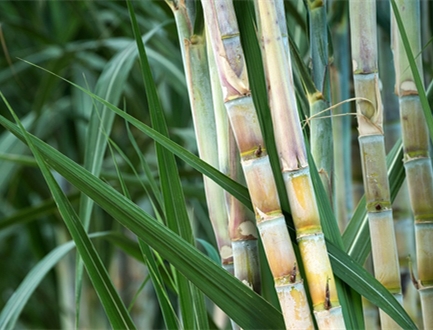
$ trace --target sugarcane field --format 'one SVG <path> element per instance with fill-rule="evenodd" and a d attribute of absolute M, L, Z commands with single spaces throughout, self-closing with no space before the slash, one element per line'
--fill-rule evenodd
<path fill-rule="evenodd" d="M 187 330 L 294 329 L 433 330 L 433 1 L 427 0 L 45 0 L 22 1 L 0 0 L 0 261 L 0 329 L 183 329 Z"/>

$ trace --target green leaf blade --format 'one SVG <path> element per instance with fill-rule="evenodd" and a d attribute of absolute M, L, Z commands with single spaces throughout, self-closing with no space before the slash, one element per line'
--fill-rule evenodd
<path fill-rule="evenodd" d="M 211 261 L 182 239 L 152 218 L 136 205 L 68 158 L 63 155 L 53 148 L 31 135 L 32 142 L 44 156 L 51 167 L 58 172 L 79 189 L 90 197 L 105 210 L 126 227 L 157 251 L 180 271 L 223 310 L 231 318 L 243 328 L 256 329 L 279 329 L 284 327 L 281 313 L 262 298 L 230 275 L 218 265 Z M 0 116 L 0 123 L 18 137 L 24 139 L 19 129 L 5 118 Z"/>

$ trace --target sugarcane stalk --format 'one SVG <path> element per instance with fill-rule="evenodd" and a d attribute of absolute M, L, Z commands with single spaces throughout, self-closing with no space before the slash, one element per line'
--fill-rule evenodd
<path fill-rule="evenodd" d="M 199 157 L 214 167 L 219 166 L 215 117 L 213 111 L 213 104 L 204 30 L 195 33 L 194 28 L 196 16 L 196 2 L 189 0 L 165 0 L 173 12 L 177 27 L 186 79 Z M 233 253 L 228 230 L 228 215 L 225 206 L 224 190 L 207 176 L 203 176 L 206 200 L 211 223 L 215 236 L 222 265 L 229 273 L 234 274 Z M 216 308 L 214 314 L 215 323 L 225 324 L 228 318 Z"/>
<path fill-rule="evenodd" d="M 252 202 L 255 212 L 257 225 L 275 284 L 285 322 L 286 328 L 293 328 L 312 329 L 313 325 L 306 295 L 291 241 L 280 206 L 276 186 L 253 101 L 251 97 L 244 56 L 239 37 L 239 31 L 232 2 L 228 0 L 202 0 L 205 15 L 205 19 L 216 63 L 226 109 L 239 151 L 242 166 Z"/>
<path fill-rule="evenodd" d="M 379 88 L 379 81 L 377 63 L 376 2 L 372 0 L 364 1 L 350 0 L 350 15 L 351 41 L 353 73 L 356 97 L 363 98 L 356 101 L 359 138 L 363 177 L 371 239 L 374 272 L 377 279 L 400 301 L 402 300 L 397 248 L 393 221 L 388 178 L 385 157 L 385 150 L 382 124 L 383 120 L 383 108 Z M 400 328 L 385 312 L 380 311 L 381 326 L 385 329 Z"/>
<path fill-rule="evenodd" d="M 428 45 L 431 41 L 433 37 L 433 32 L 431 28 L 433 19 L 433 5 L 431 1 L 423 1 L 420 3 L 421 7 L 421 18 L 420 16 L 421 24 L 421 29 L 422 45 Z M 421 56 L 423 57 L 424 63 L 432 63 L 431 61 L 433 57 L 433 51 L 432 47 L 424 47 L 423 51 Z M 427 87 L 432 82 L 433 78 L 433 70 L 424 70 L 424 83 Z"/>
<path fill-rule="evenodd" d="M 433 240 L 433 174 L 431 161 L 429 153 L 429 136 L 423 113 L 419 96 L 400 35 L 399 30 L 394 17 L 392 21 L 392 42 L 393 46 L 396 77 L 395 90 L 400 102 L 400 118 L 402 129 L 404 155 L 403 159 L 409 191 L 409 198 L 414 218 L 415 227 L 416 255 L 418 271 L 418 277 L 416 285 L 420 295 L 424 328 L 428 329 L 433 327 L 433 252 L 430 245 Z M 418 54 L 421 50 L 420 22 L 421 18 L 419 1 L 398 0 L 396 3 L 402 18 L 413 54 Z M 416 59 L 417 68 L 420 74 L 423 72 L 421 56 Z"/>
<path fill-rule="evenodd" d="M 415 238 L 413 222 L 410 206 L 408 186 L 405 179 L 393 203 L 394 224 L 401 275 L 401 282 L 403 290 L 403 305 L 405 309 L 414 321 L 420 320 L 419 296 L 416 290 L 411 283 L 408 256 L 415 256 Z M 402 135 L 399 114 L 399 100 L 394 91 L 395 74 L 394 65 L 390 43 L 391 45 L 390 31 L 382 28 L 378 30 L 379 40 L 379 72 L 382 84 L 382 93 L 384 102 L 384 116 L 385 148 L 386 152 L 390 151 L 394 145 Z M 381 10 L 388 13 L 391 11 L 388 3 Z"/>
<path fill-rule="evenodd" d="M 310 122 L 310 138 L 311 152 L 320 176 L 323 185 L 330 201 L 332 204 L 333 188 L 333 168 L 334 144 L 332 128 L 332 118 L 325 110 L 329 108 L 331 99 L 330 94 L 328 46 L 327 16 L 326 13 L 326 0 L 306 0 L 309 16 L 310 46 L 310 52 L 312 71 L 312 78 L 317 90 L 315 94 L 307 96 L 310 106 L 310 116 L 315 118 Z"/>
<path fill-rule="evenodd" d="M 260 37 L 262 42 L 262 54 L 268 87 L 268 93 L 275 137 L 278 154 L 287 191 L 298 242 L 313 304 L 314 314 L 320 329 L 345 328 L 341 307 L 339 303 L 335 282 L 327 252 L 323 233 L 321 229 L 320 219 L 315 195 L 310 175 L 304 139 L 298 113 L 296 102 L 290 56 L 284 43 L 282 33 L 285 20 L 281 15 L 282 1 L 266 1 L 256 0 L 255 4 Z"/>
<path fill-rule="evenodd" d="M 257 231 L 254 221 L 254 214 L 228 192 L 224 192 L 228 217 L 228 230 L 232 245 L 234 273 L 235 277 L 258 293 L 261 291 L 261 283 L 259 262 L 257 240 Z M 244 183 L 238 150 L 236 146 L 234 135 L 230 126 L 223 100 L 222 91 L 214 58 L 208 38 L 207 37 L 209 65 L 213 98 L 213 103 L 217 133 L 218 150 L 219 158 L 219 167 L 220 171 L 238 182 Z M 237 330 L 238 326 L 232 322 L 232 328 Z"/>
<path fill-rule="evenodd" d="M 225 193 L 229 224 L 229 235 L 232 242 L 234 274 L 240 281 L 258 293 L 261 293 L 261 282 L 258 250 L 257 229 L 254 222 L 254 214 L 235 198 L 227 192 Z M 228 164 L 220 162 L 221 170 L 235 180 L 243 182 L 244 179 L 242 175 L 238 152 L 233 133 L 229 125 L 227 125 L 228 133 L 224 138 L 228 140 L 229 152 Z"/>
<path fill-rule="evenodd" d="M 350 108 L 351 104 L 344 103 L 332 112 L 336 115 L 333 119 L 334 163 L 334 208 L 340 232 L 343 232 L 347 225 L 353 211 L 352 161 L 351 152 L 351 123 Z M 348 14 L 348 3 L 345 1 L 332 1 L 332 6 L 334 14 L 330 25 L 333 27 L 334 44 L 334 61 L 331 67 L 332 93 L 332 103 L 337 103 L 350 98 L 350 64 Z"/>
<path fill-rule="evenodd" d="M 234 272 L 236 277 L 249 286 L 253 288 L 256 292 L 260 292 L 260 271 L 258 263 L 257 236 L 257 230 L 254 223 L 254 214 L 228 192 L 225 192 L 226 207 L 228 212 L 229 234 L 232 243 L 234 267 Z M 226 114 L 222 96 L 221 87 L 218 85 L 213 86 L 214 96 L 216 91 L 218 96 L 214 101 L 218 136 L 218 150 L 220 157 L 219 167 L 220 171 L 237 181 L 243 183 L 244 181 L 239 157 L 239 153 L 237 149 L 235 139 Z M 214 76 L 218 79 L 218 75 Z"/>
<path fill-rule="evenodd" d="M 213 111 L 212 94 L 209 73 L 206 49 L 206 40 L 203 34 L 199 35 L 194 33 L 195 8 L 195 2 L 191 0 L 181 1 L 176 1 L 166 0 L 173 12 L 178 30 L 178 31 L 188 90 L 198 150 L 200 158 L 207 162 L 214 167 L 218 167 L 219 162 L 218 157 L 216 123 Z M 224 193 L 221 187 L 207 177 L 203 176 L 207 204 L 209 212 L 209 216 L 215 233 L 222 264 L 226 268 L 230 268 L 233 261 L 232 249 L 227 227 L 227 214 L 224 204 Z"/>
<path fill-rule="evenodd" d="M 363 314 L 365 326 L 365 329 L 374 330 L 380 330 L 379 317 L 379 311 L 376 305 L 375 305 L 364 297 L 362 297 Z M 368 271 L 373 274 L 373 264 L 372 255 L 370 254 L 367 258 L 364 264 L 364 268 Z"/>

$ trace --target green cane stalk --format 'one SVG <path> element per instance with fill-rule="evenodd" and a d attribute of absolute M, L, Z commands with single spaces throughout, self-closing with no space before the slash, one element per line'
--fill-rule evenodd
<path fill-rule="evenodd" d="M 361 97 L 368 100 L 358 100 L 357 105 L 359 140 L 364 185 L 371 238 L 373 262 L 375 276 L 400 302 L 402 298 L 397 249 L 393 223 L 389 184 L 387 176 L 384 141 L 382 124 L 383 120 L 383 107 L 379 90 L 379 81 L 377 63 L 376 2 L 372 1 L 362 2 L 350 0 L 350 18 L 353 73 L 356 97 Z M 384 312 L 380 311 L 381 324 L 383 328 L 394 328 L 398 325 Z"/>
<path fill-rule="evenodd" d="M 353 200 L 352 193 L 353 189 L 352 180 L 352 166 L 356 163 L 352 161 L 351 152 L 351 142 L 352 138 L 351 127 L 351 122 L 352 116 L 348 115 L 350 112 L 351 105 L 347 102 L 336 108 L 332 113 L 336 115 L 333 119 L 334 167 L 334 208 L 340 231 L 343 232 L 347 225 L 353 211 Z M 346 83 L 350 80 L 350 56 L 348 6 L 348 1 L 332 1 L 331 6 L 333 14 L 330 24 L 333 29 L 334 61 L 331 66 L 332 92 L 332 103 L 334 104 L 350 98 L 350 84 Z"/>
<path fill-rule="evenodd" d="M 421 314 L 419 306 L 419 296 L 417 291 L 411 283 L 410 275 L 409 260 L 408 256 L 415 256 L 415 238 L 413 222 L 410 206 L 407 182 L 404 181 L 393 203 L 394 224 L 401 275 L 403 291 L 403 306 L 408 313 L 415 321 L 420 320 Z M 395 82 L 395 72 L 392 52 L 390 46 L 391 43 L 390 30 L 378 29 L 379 43 L 379 72 L 381 77 L 382 87 L 382 93 L 384 101 L 384 117 L 385 147 L 388 154 L 394 144 L 401 138 L 402 134 L 399 113 L 399 100 L 395 92 L 394 86 Z M 390 9 L 387 3 L 385 7 L 381 10 L 390 13 Z"/>
<path fill-rule="evenodd" d="M 195 8 L 196 4 L 194 1 L 167 1 L 174 14 L 177 27 L 187 83 L 192 115 L 199 154 L 200 158 L 216 168 L 219 163 L 218 157 L 216 124 L 213 110 L 212 95 L 206 49 L 206 41 L 203 30 L 196 34 L 194 30 L 194 25 L 196 18 Z M 223 190 L 212 180 L 204 176 L 205 193 L 211 222 L 215 233 L 222 264 L 226 268 L 230 268 L 233 261 L 230 241 L 227 228 L 227 214 L 224 204 L 224 199 Z"/>
<path fill-rule="evenodd" d="M 403 160 L 408 184 L 411 208 L 414 216 L 417 266 L 418 270 L 418 279 L 414 281 L 420 295 L 423 323 L 425 329 L 431 328 L 433 324 L 433 316 L 431 312 L 433 308 L 433 254 L 430 249 L 433 238 L 433 173 L 429 150 L 429 134 L 413 72 L 409 68 L 409 60 L 401 36 L 401 32 L 394 17 L 392 21 L 393 45 L 396 79 L 395 89 L 400 101 L 400 120 L 402 127 L 404 158 Z M 394 2 L 401 16 L 412 53 L 417 54 L 421 51 L 420 21 L 421 17 L 420 10 L 420 3 L 416 1 L 407 1 L 401 0 Z M 416 67 L 418 72 L 422 72 L 422 60 L 421 56 L 416 59 Z"/>
<path fill-rule="evenodd" d="M 331 101 L 329 73 L 328 40 L 328 30 L 325 0 L 308 0 L 307 5 L 309 16 L 310 46 L 310 52 L 312 68 L 312 75 L 313 81 L 316 87 L 316 93 L 307 95 L 310 106 L 310 116 L 315 118 L 311 121 L 310 128 L 310 138 L 311 152 L 323 184 L 330 200 L 332 203 L 333 187 L 333 168 L 334 146 L 332 127 L 332 118 L 323 110 L 328 109 Z"/>

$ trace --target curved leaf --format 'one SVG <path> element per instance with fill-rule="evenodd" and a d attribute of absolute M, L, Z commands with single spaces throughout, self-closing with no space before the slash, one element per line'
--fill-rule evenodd
<path fill-rule="evenodd" d="M 256 329 L 279 329 L 284 327 L 281 313 L 259 296 L 193 247 L 142 210 L 138 206 L 80 166 L 56 150 L 32 135 L 28 134 L 33 144 L 44 156 L 48 164 L 79 189 L 91 198 L 118 221 L 133 232 L 172 264 L 212 300 L 231 318 L 243 328 Z M 24 138 L 17 127 L 0 115 L 0 123 L 20 138 Z"/>
<path fill-rule="evenodd" d="M 38 164 L 46 182 L 57 205 L 59 211 L 74 241 L 85 266 L 90 279 L 95 289 L 106 312 L 106 314 L 113 328 L 118 329 L 134 329 L 136 328 L 124 304 L 115 288 L 101 259 L 70 202 L 66 197 L 47 165 L 39 150 L 34 145 L 29 134 L 21 123 L 18 118 L 0 92 L 0 94 L 17 123 L 22 133 Z"/>
<path fill-rule="evenodd" d="M 25 306 L 28 300 L 36 288 L 49 271 L 69 252 L 76 246 L 73 242 L 69 242 L 60 246 L 59 246 L 53 250 L 34 266 L 30 272 L 26 276 L 20 285 L 9 299 L 0 314 L 0 329 L 14 329 L 17 320 L 21 312 Z"/>

